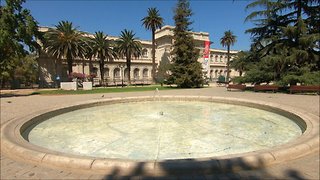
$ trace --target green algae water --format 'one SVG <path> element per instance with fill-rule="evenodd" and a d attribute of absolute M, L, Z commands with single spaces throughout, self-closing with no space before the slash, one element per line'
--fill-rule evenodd
<path fill-rule="evenodd" d="M 53 150 L 65 153 L 93 157 L 140 160 L 157 160 L 213 157 L 218 156 L 262 150 L 286 143 L 302 135 L 302 129 L 293 121 L 279 114 L 245 106 L 208 102 L 186 101 L 144 101 L 113 104 L 80 109 L 56 116 L 40 123 L 28 131 L 26 139 L 33 144 Z"/>

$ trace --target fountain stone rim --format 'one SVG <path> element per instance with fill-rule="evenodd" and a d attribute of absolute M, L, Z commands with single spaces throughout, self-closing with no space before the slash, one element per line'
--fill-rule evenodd
<path fill-rule="evenodd" d="M 300 157 L 319 149 L 319 121 L 317 121 L 317 116 L 299 109 L 279 104 L 248 100 L 237 98 L 232 98 L 208 96 L 160 96 L 159 100 L 197 101 L 216 102 L 233 104 L 253 107 L 265 110 L 276 111 L 279 113 L 299 117 L 301 121 L 296 123 L 304 128 L 303 134 L 295 140 L 289 142 L 275 147 L 257 151 L 210 158 L 180 159 L 155 161 L 140 161 L 120 159 L 100 158 L 94 158 L 63 153 L 50 150 L 32 144 L 25 140 L 21 134 L 25 129 L 36 121 L 38 117 L 41 117 L 58 113 L 62 113 L 75 109 L 100 105 L 125 102 L 146 101 L 154 100 L 154 96 L 141 96 L 139 97 L 111 98 L 109 99 L 92 100 L 74 104 L 49 110 L 44 110 L 37 113 L 34 113 L 22 118 L 15 119 L 4 124 L 1 128 L 2 143 L 1 141 L 1 152 L 17 160 L 57 168 L 61 168 L 91 172 L 102 173 L 110 172 L 116 168 L 120 169 L 120 174 L 127 174 L 131 172 L 142 163 L 143 167 L 141 173 L 148 175 L 160 175 L 167 174 L 169 168 L 170 172 L 217 171 L 239 170 L 249 168 L 258 168 L 273 164 L 279 163 Z M 239 164 L 239 161 L 246 163 L 246 168 Z"/>

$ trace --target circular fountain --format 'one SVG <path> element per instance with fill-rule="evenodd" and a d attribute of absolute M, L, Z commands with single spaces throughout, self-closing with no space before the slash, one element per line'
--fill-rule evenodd
<path fill-rule="evenodd" d="M 170 159 L 205 158 L 260 150 L 284 144 L 300 136 L 305 129 L 285 116 L 259 109 L 236 105 L 210 102 L 184 101 L 142 101 L 136 102 L 111 104 L 81 109 L 55 116 L 28 128 L 24 132 L 24 136 L 30 143 L 60 152 L 71 154 L 105 158 L 112 158 L 138 160 L 152 160 L 156 161 Z"/>
<path fill-rule="evenodd" d="M 14 132 L 7 132 L 9 137 L 5 143 L 6 151 L 21 157 L 25 160 L 41 163 L 46 165 L 100 172 L 105 172 L 118 167 L 124 174 L 135 168 L 139 164 L 143 163 L 142 173 L 152 175 L 170 172 L 203 172 L 230 169 L 232 163 L 231 170 L 250 167 L 255 168 L 284 161 L 304 154 L 315 148 L 319 141 L 309 136 L 319 131 L 314 126 L 315 120 L 308 115 L 300 113 L 290 108 L 274 104 L 227 98 L 207 97 L 179 97 L 163 96 L 156 98 L 152 97 L 118 98 L 107 100 L 99 100 L 59 109 L 9 124 L 4 130 L 14 127 Z M 243 166 L 239 161 L 248 165 Z"/>

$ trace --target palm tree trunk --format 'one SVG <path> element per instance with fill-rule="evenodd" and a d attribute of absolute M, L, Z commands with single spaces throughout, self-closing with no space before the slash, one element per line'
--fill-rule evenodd
<path fill-rule="evenodd" d="M 82 71 L 84 75 L 85 73 L 84 69 L 86 68 L 84 68 L 85 64 L 85 59 L 83 57 L 82 67 Z"/>
<path fill-rule="evenodd" d="M 101 82 L 103 86 L 104 84 L 104 60 L 102 59 L 100 59 L 100 72 Z"/>
<path fill-rule="evenodd" d="M 92 60 L 92 58 L 90 58 L 89 61 L 89 74 L 91 75 L 93 67 Z"/>
<path fill-rule="evenodd" d="M 156 71 L 155 56 L 155 29 L 152 29 L 152 76 L 153 82 L 156 82 Z"/>
<path fill-rule="evenodd" d="M 71 74 L 72 72 L 72 65 L 73 63 L 72 58 L 70 54 L 67 54 L 67 59 L 68 69 L 68 73 Z"/>
<path fill-rule="evenodd" d="M 131 71 L 131 55 L 127 55 L 126 60 L 127 58 L 127 62 L 128 74 L 128 84 L 131 85 L 131 75 L 130 77 Z"/>
<path fill-rule="evenodd" d="M 229 83 L 229 72 L 230 66 L 229 68 L 230 54 L 230 45 L 228 45 L 227 48 L 227 73 L 226 82 Z"/>
<path fill-rule="evenodd" d="M 71 74 L 72 72 L 72 60 L 70 59 L 67 60 L 68 66 L 68 73 Z"/>
<path fill-rule="evenodd" d="M 90 80 L 93 81 L 92 75 L 91 77 L 93 67 L 92 63 L 92 59 L 90 56 L 89 61 L 89 70 Z"/>
<path fill-rule="evenodd" d="M 54 81 L 54 86 L 57 87 L 58 87 L 57 76 L 58 76 L 58 72 L 57 68 L 58 70 L 57 65 L 57 60 L 55 60 L 54 63 L 55 72 Z"/>

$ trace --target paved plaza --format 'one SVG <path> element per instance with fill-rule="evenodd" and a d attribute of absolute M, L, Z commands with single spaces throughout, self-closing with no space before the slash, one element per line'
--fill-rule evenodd
<path fill-rule="evenodd" d="M 113 93 L 98 94 L 78 95 L 41 95 L 23 96 L 23 91 L 14 91 L 17 96 L 9 97 L 1 97 L 1 125 L 29 115 L 35 113 L 73 104 L 87 101 L 120 97 L 151 96 L 155 95 L 153 91 L 143 92 Z M 247 179 L 319 179 L 319 149 L 318 149 L 302 157 L 296 159 L 265 167 L 261 169 L 231 172 L 223 174 L 219 173 L 215 174 L 203 174 L 181 175 L 170 175 L 156 178 L 171 179 Z M 209 88 L 172 90 L 160 91 L 159 95 L 182 96 L 209 96 L 235 98 L 273 103 L 300 109 L 317 116 L 319 121 L 319 95 L 305 95 L 274 93 L 267 93 L 232 91 L 226 91 L 225 87 L 220 87 L 210 86 Z M 116 168 L 112 173 L 106 174 L 93 174 L 89 172 L 81 171 L 72 171 L 62 168 L 53 168 L 45 167 L 40 164 L 30 164 L 11 157 L 7 157 L 5 154 L 1 153 L 1 179 L 107 179 L 128 178 L 126 177 L 120 177 Z M 153 178 L 140 176 L 133 172 L 131 177 L 135 179 Z"/>

